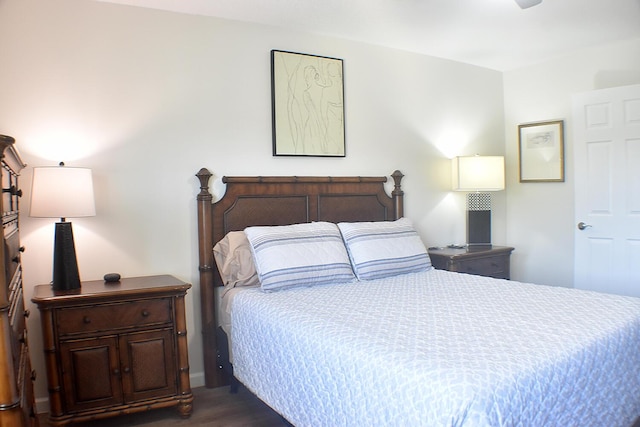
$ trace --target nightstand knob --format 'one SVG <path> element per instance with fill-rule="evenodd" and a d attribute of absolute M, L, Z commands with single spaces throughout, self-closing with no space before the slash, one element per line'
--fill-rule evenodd
<path fill-rule="evenodd" d="M 120 375 L 120 370 L 116 368 L 116 369 L 113 370 L 113 374 L 116 375 Z"/>
<path fill-rule="evenodd" d="M 30 310 L 26 309 L 28 310 L 23 311 L 25 312 L 23 313 L 25 318 L 28 318 L 30 315 Z"/>
<path fill-rule="evenodd" d="M 125 367 L 124 370 L 124 372 L 128 374 L 130 372 L 130 368 L 129 367 Z"/>
<path fill-rule="evenodd" d="M 91 323 L 91 319 L 87 316 L 84 316 L 83 321 L 83 323 L 87 324 Z"/>
<path fill-rule="evenodd" d="M 18 252 L 25 252 L 25 248 L 26 250 L 25 246 L 20 246 L 18 250 L 20 251 Z"/>
<path fill-rule="evenodd" d="M 147 310 L 143 310 L 141 314 L 142 314 L 143 317 L 148 317 L 150 313 Z"/>
<path fill-rule="evenodd" d="M 37 375 L 36 370 L 32 370 L 31 372 L 31 376 L 30 377 L 31 381 L 36 381 L 37 377 Z"/>

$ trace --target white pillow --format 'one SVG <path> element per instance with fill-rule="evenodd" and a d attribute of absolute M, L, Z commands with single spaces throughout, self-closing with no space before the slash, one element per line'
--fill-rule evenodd
<path fill-rule="evenodd" d="M 427 270 L 431 268 L 431 261 L 424 245 L 409 219 L 402 218 L 395 221 L 344 223 L 339 223 L 338 226 L 341 232 L 351 260 L 353 268 L 358 279 L 363 280 L 369 280 Z"/>
<path fill-rule="evenodd" d="M 258 276 L 256 270 L 250 245 L 244 231 L 233 231 L 226 234 L 213 248 L 214 256 L 219 272 L 225 286 L 230 288 L 244 286 L 255 286 L 259 284 Z"/>
<path fill-rule="evenodd" d="M 244 230 L 251 244 L 255 263 L 262 289 L 268 291 L 299 286 L 309 286 L 333 283 L 351 282 L 355 280 L 348 255 L 340 233 L 336 225 L 328 222 L 315 222 L 313 223 L 297 224 L 286 226 L 262 227 L 249 227 Z"/>

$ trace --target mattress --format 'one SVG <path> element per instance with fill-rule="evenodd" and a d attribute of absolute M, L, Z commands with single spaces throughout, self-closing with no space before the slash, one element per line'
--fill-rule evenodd
<path fill-rule="evenodd" d="M 293 289 L 265 294 L 258 289 L 247 289 L 235 295 L 232 304 L 232 346 L 235 376 L 259 397 L 296 426 L 366 426 L 377 425 L 410 426 L 630 426 L 640 413 L 640 299 L 562 288 L 528 284 L 436 270 L 379 280 Z"/>

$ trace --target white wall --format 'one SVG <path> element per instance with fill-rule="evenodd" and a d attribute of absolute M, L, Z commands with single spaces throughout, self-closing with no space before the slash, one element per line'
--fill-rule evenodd
<path fill-rule="evenodd" d="M 503 74 L 494 71 L 410 53 L 263 26 L 80 0 L 0 0 L 0 133 L 13 135 L 28 167 L 23 174 L 22 225 L 26 299 L 30 299 L 34 285 L 50 282 L 54 220 L 27 217 L 31 166 L 53 165 L 63 159 L 67 165 L 93 168 L 98 216 L 72 220 L 82 279 L 100 279 L 106 272 L 118 272 L 125 276 L 169 273 L 195 284 L 187 299 L 192 385 L 202 385 L 202 372 L 195 197 L 199 189 L 195 173 L 203 166 L 213 171 L 217 197 L 223 192 L 219 181 L 222 175 L 386 175 L 399 168 L 405 175 L 406 215 L 415 222 L 427 246 L 464 241 L 464 194 L 450 193 L 450 157 L 477 153 L 499 155 L 504 153 Z M 303 158 L 271 157 L 270 49 L 288 50 L 344 59 L 347 158 Z M 32 358 L 39 373 L 36 394 L 42 401 L 47 398 L 38 311 L 32 305 L 29 323 Z M 506 245 L 505 191 L 494 196 L 494 243 Z"/>
<path fill-rule="evenodd" d="M 517 248 L 512 257 L 512 279 L 569 287 L 573 287 L 574 234 L 576 227 L 574 216 L 574 179 L 571 96 L 576 93 L 640 83 L 640 38 L 588 49 L 539 65 L 504 73 L 505 119 L 505 131 L 507 162 L 507 242 Z M 563 119 L 565 126 L 565 183 L 519 183 L 518 166 L 518 123 Z"/>

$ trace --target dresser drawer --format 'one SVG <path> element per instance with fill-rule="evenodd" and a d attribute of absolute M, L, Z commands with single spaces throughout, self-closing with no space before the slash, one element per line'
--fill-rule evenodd
<path fill-rule="evenodd" d="M 494 257 L 478 258 L 459 261 L 455 270 L 459 272 L 493 277 L 500 278 L 506 277 L 507 267 L 507 258 L 495 256 Z"/>
<path fill-rule="evenodd" d="M 12 351 L 14 359 L 14 367 L 18 367 L 17 361 L 21 354 L 21 349 L 27 341 L 27 334 L 25 318 L 24 303 L 21 290 L 16 296 L 16 297 L 11 303 L 9 316 L 12 332 Z"/>
<path fill-rule="evenodd" d="M 103 305 L 63 308 L 56 311 L 58 333 L 61 335 L 84 333 L 135 327 L 146 325 L 168 323 L 172 321 L 171 310 L 171 298 L 162 298 Z"/>
<path fill-rule="evenodd" d="M 5 236 L 5 271 L 7 282 L 11 282 L 16 270 L 20 263 L 20 254 L 21 250 L 19 232 L 15 230 L 7 236 Z"/>
<path fill-rule="evenodd" d="M 36 412 L 35 403 L 32 399 L 34 392 L 33 388 L 36 377 L 36 372 L 32 368 L 29 357 L 28 350 L 25 346 L 20 365 L 20 369 L 19 378 L 21 378 L 19 385 L 19 391 L 20 399 L 24 420 L 26 420 L 26 425 L 38 426 L 36 422 L 37 418 Z"/>

